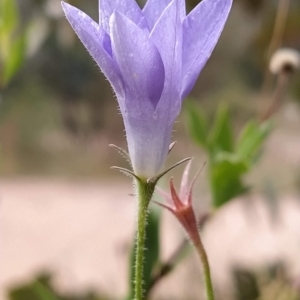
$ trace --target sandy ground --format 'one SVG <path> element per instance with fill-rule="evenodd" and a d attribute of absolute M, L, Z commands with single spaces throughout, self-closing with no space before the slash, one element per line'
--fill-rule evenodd
<path fill-rule="evenodd" d="M 2 180 L 0 184 L 2 197 L 1 210 L 1 270 L 1 291 L 14 283 L 26 280 L 44 270 L 52 269 L 60 286 L 66 287 L 70 285 L 79 291 L 90 286 L 97 286 L 109 291 L 111 287 L 117 294 L 121 294 L 125 289 L 125 281 L 115 280 L 115 274 L 119 274 L 118 278 L 125 277 L 125 267 L 122 247 L 131 239 L 134 223 L 134 218 L 133 200 L 128 195 L 130 191 L 130 184 L 103 184 L 94 183 L 33 179 L 19 179 L 15 180 Z"/>
<path fill-rule="evenodd" d="M 21 179 L 1 180 L 1 282 L 1 300 L 5 299 L 5 290 L 15 284 L 28 281 L 41 271 L 50 270 L 55 274 L 55 284 L 64 291 L 84 292 L 88 288 L 101 290 L 108 294 L 120 297 L 126 293 L 127 267 L 126 257 L 133 232 L 135 219 L 134 201 L 130 195 L 130 182 L 121 182 L 117 184 L 59 180 L 32 179 Z M 284 196 L 281 206 L 280 223 L 273 227 L 268 210 L 259 197 L 254 197 L 235 201 L 219 212 L 208 224 L 204 233 L 204 239 L 210 258 L 216 285 L 229 284 L 228 273 L 232 264 L 241 264 L 247 266 L 253 266 L 282 259 L 288 263 L 292 274 L 300 276 L 300 203 L 292 196 Z M 174 289 L 174 281 L 190 282 L 193 286 L 193 292 L 201 292 L 194 274 L 198 272 L 192 256 L 158 287 L 157 294 L 165 292 L 174 299 L 180 299 L 180 295 L 185 295 L 186 299 L 191 292 L 190 285 L 178 284 Z M 163 225 L 163 256 L 167 257 L 181 240 L 182 236 L 180 228 L 169 215 L 165 213 Z"/>

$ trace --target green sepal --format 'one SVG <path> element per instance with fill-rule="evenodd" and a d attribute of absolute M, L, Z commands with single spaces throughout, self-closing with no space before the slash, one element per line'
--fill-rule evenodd
<path fill-rule="evenodd" d="M 113 144 L 109 144 L 109 148 L 110 147 L 114 149 L 123 157 L 129 162 L 130 162 L 130 157 L 128 152 L 124 149 L 118 146 Z"/>
<path fill-rule="evenodd" d="M 180 165 L 192 159 L 193 158 L 189 157 L 187 158 L 186 158 L 176 163 L 169 168 L 165 170 L 156 176 L 151 178 L 147 179 L 147 183 L 151 183 L 156 185 L 156 184 L 162 177 L 175 168 Z"/>

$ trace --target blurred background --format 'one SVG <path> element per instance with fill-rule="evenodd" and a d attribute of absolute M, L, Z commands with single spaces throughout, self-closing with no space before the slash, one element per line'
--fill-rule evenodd
<path fill-rule="evenodd" d="M 112 144 L 127 148 L 122 120 L 111 87 L 72 30 L 65 18 L 58 0 L 0 0 L 0 21 L 6 22 L 0 31 L 0 135 L 1 155 L 0 202 L 1 229 L 0 299 L 29 300 L 80 299 L 123 299 L 128 291 L 129 271 L 128 257 L 134 236 L 135 214 L 130 180 L 110 169 L 111 165 L 126 166 L 126 161 L 107 145 Z M 299 299 L 300 271 L 300 74 L 295 72 L 290 78 L 284 97 L 284 102 L 274 115 L 274 127 L 263 146 L 260 160 L 243 179 L 251 187 L 251 191 L 221 208 L 207 223 L 203 235 L 212 266 L 216 288 L 220 299 Z M 221 103 L 229 106 L 230 120 L 236 135 L 246 122 L 262 115 L 271 102 L 276 88 L 276 77 L 270 73 L 268 67 L 271 54 L 280 47 L 289 47 L 300 51 L 300 0 L 234 0 L 232 11 L 218 44 L 186 103 L 192 103 L 204 111 L 210 121 Z M 201 299 L 201 276 L 192 254 L 184 258 L 172 273 L 157 284 L 151 292 L 152 299 Z M 168 166 L 188 156 L 193 156 L 195 171 L 207 158 L 207 154 L 192 141 L 187 125 L 189 116 L 185 104 L 175 127 L 174 139 L 178 142 L 167 161 Z M 162 259 L 166 261 L 183 240 L 183 233 L 170 215 L 163 213 L 160 239 Z M 195 189 L 195 205 L 199 211 L 206 211 L 212 202 L 205 168 Z M 96 20 L 98 16 L 98 0 L 70 0 L 69 3 L 83 10 Z M 198 4 L 199 0 L 186 0 L 189 11 Z M 171 173 L 176 178 L 181 176 L 182 168 Z"/>

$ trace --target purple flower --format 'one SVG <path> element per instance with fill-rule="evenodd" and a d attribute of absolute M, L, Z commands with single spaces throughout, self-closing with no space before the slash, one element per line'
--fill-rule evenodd
<path fill-rule="evenodd" d="M 129 152 L 134 171 L 139 177 L 147 178 L 157 175 L 161 169 L 168 153 L 168 149 L 171 139 L 173 124 L 181 109 L 182 99 L 191 91 L 198 76 L 211 54 L 222 31 L 233 0 L 204 0 L 190 13 L 186 17 L 185 0 L 148 0 L 142 11 L 135 0 L 99 0 L 99 23 L 94 21 L 84 13 L 76 8 L 63 2 L 62 6 L 68 20 L 82 42 L 110 82 L 116 94 L 125 125 Z"/>

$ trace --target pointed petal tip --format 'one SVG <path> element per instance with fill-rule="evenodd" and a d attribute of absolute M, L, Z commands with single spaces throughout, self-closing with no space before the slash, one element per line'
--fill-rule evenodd
<path fill-rule="evenodd" d="M 186 58 L 183 63 L 183 72 L 182 74 L 183 82 L 181 94 L 182 98 L 186 97 L 192 89 L 200 73 L 211 55 L 222 32 L 229 14 L 233 1 L 231 0 L 203 0 L 194 8 L 184 20 L 184 30 L 185 34 L 184 47 L 184 57 Z"/>
<path fill-rule="evenodd" d="M 157 48 L 150 38 L 148 33 L 143 30 L 125 15 L 119 11 L 114 11 L 110 18 L 110 35 L 112 43 L 112 48 L 115 55 L 115 59 L 119 66 L 121 72 L 128 88 L 128 94 L 132 95 L 132 103 L 136 104 L 136 107 L 140 107 L 145 111 L 153 111 L 157 104 L 161 96 L 164 87 L 165 73 L 163 61 Z M 145 99 L 144 102 L 143 107 L 140 106 L 140 101 L 137 99 Z"/>
<path fill-rule="evenodd" d="M 75 7 L 70 4 L 63 1 L 61 1 L 61 5 L 67 19 L 71 22 L 69 18 L 73 18 L 76 19 L 75 14 L 82 13 L 82 11 Z"/>
<path fill-rule="evenodd" d="M 116 17 L 117 14 L 119 18 L 121 14 L 122 15 L 121 13 L 115 10 L 114 10 L 111 15 L 109 19 L 109 25 L 111 28 L 111 24 L 115 21 Z"/>
<path fill-rule="evenodd" d="M 176 193 L 173 180 L 173 177 L 170 178 L 170 184 L 169 182 L 171 193 L 171 195 L 173 191 Z"/>
<path fill-rule="evenodd" d="M 73 8 L 74 10 L 74 7 L 68 3 L 67 3 L 63 1 L 61 1 L 61 4 L 62 8 L 66 14 L 66 10 L 69 10 Z"/>
<path fill-rule="evenodd" d="M 139 6 L 135 0 L 103 0 L 99 1 L 99 7 L 100 23 L 104 29 L 108 32 L 109 30 L 109 24 L 110 18 L 114 11 L 116 10 L 120 12 L 137 25 L 142 28 L 146 28 L 146 22 Z"/>
<path fill-rule="evenodd" d="M 124 26 L 124 23 L 128 22 L 126 21 L 131 21 L 122 13 L 116 10 L 114 10 L 109 19 L 109 27 L 111 28 L 115 28 L 113 27 L 119 28 L 120 26 Z"/>

